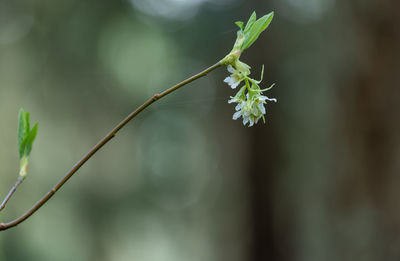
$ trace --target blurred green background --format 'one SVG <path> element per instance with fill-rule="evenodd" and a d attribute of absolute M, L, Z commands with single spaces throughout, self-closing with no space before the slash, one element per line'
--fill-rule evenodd
<path fill-rule="evenodd" d="M 254 9 L 259 15 L 275 10 L 275 17 L 268 29 L 241 59 L 251 66 L 256 79 L 265 63 L 264 85 L 277 84 L 267 95 L 279 100 L 267 108 L 267 123 L 248 128 L 231 119 L 235 108 L 226 102 L 234 92 L 222 81 L 228 74 L 225 69 L 220 69 L 157 102 L 127 126 L 74 176 L 44 207 L 20 226 L 0 233 L 0 260 L 90 260 L 195 261 L 230 260 L 234 261 L 261 260 L 303 261 L 336 260 L 400 260 L 400 125 L 399 116 L 400 28 L 400 1 L 290 0 L 251 1 L 229 0 L 127 0 L 123 1 L 63 0 L 58 1 L 0 0 L 0 196 L 4 197 L 15 181 L 18 171 L 17 116 L 20 106 L 30 112 L 32 121 L 39 121 L 39 133 L 32 152 L 29 175 L 0 216 L 2 222 L 11 220 L 24 212 L 45 193 L 101 138 L 118 122 L 149 97 L 217 62 L 231 49 L 237 29 L 233 22 L 247 19 Z"/>

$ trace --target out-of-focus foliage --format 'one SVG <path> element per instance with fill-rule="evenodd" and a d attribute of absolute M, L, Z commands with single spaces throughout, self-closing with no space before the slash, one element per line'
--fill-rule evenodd
<path fill-rule="evenodd" d="M 20 162 L 20 168 L 19 175 L 23 178 L 25 178 L 27 174 L 28 163 L 30 154 L 32 149 L 33 143 L 37 135 L 38 123 L 36 123 L 31 129 L 30 126 L 29 112 L 26 112 L 21 108 L 19 112 L 18 125 L 18 147 Z"/>
<path fill-rule="evenodd" d="M 216 62 L 227 53 L 236 37 L 234 21 L 247 19 L 253 9 L 259 14 L 275 10 L 274 21 L 242 58 L 253 66 L 254 76 L 265 63 L 265 84 L 278 83 L 271 91 L 271 97 L 279 97 L 279 102 L 267 108 L 266 124 L 248 129 L 231 120 L 232 108 L 227 102 L 231 91 L 222 81 L 226 75 L 225 70 L 216 71 L 156 103 L 126 127 L 73 177 L 41 210 L 20 226 L 0 233 L 0 260 L 257 260 L 399 260 L 399 199 L 400 145 L 398 70 L 399 66 L 399 4 L 395 1 L 295 0 L 249 1 L 230 0 L 208 1 L 153 0 L 149 1 L 7 1 L 0 1 L 0 193 L 5 195 L 14 182 L 18 171 L 17 126 L 16 114 L 22 106 L 41 124 L 30 163 L 30 174 L 0 216 L 1 221 L 7 221 L 21 214 L 46 192 L 85 153 L 120 120 L 149 97 Z"/>

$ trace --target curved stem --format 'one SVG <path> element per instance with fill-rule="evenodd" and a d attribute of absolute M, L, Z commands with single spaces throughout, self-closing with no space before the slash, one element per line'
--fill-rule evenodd
<path fill-rule="evenodd" d="M 159 99 L 163 97 L 185 85 L 193 81 L 206 75 L 210 72 L 222 65 L 223 63 L 219 62 L 199 73 L 175 85 L 159 94 L 155 94 L 118 124 L 103 138 L 99 142 L 80 160 L 74 165 L 70 171 L 66 173 L 64 177 L 49 191 L 36 203 L 26 212 L 18 218 L 8 223 L 0 223 L 0 230 L 5 230 L 10 228 L 16 226 L 27 219 L 33 214 L 51 198 L 73 175 L 83 165 L 101 148 L 116 135 L 117 132 L 123 127 L 132 119 L 142 111 L 154 102 Z"/>
<path fill-rule="evenodd" d="M 24 178 L 20 176 L 19 176 L 16 182 L 12 188 L 10 190 L 4 199 L 0 206 L 0 211 L 5 208 L 5 207 L 7 203 L 14 193 L 19 185 L 23 182 Z"/>

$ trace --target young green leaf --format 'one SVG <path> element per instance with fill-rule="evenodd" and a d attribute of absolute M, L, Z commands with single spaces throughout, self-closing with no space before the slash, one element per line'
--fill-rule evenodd
<path fill-rule="evenodd" d="M 29 117 L 29 113 L 24 111 L 23 108 L 21 108 L 19 114 L 19 119 L 18 138 L 19 154 L 20 158 L 22 158 L 24 154 L 26 142 L 26 138 L 30 130 Z"/>
<path fill-rule="evenodd" d="M 21 145 L 23 140 L 26 135 L 27 131 L 29 131 L 30 130 L 25 127 L 27 126 L 26 121 L 25 112 L 22 107 L 19 112 L 19 117 L 18 134 L 18 143 L 19 149 L 21 149 Z"/>
<path fill-rule="evenodd" d="M 21 107 L 19 114 L 18 138 L 18 148 L 20 159 L 24 157 L 28 157 L 31 151 L 33 142 L 34 142 L 37 132 L 38 124 L 36 123 L 34 127 L 31 129 L 30 128 L 29 116 L 29 112 L 25 112 Z"/>
<path fill-rule="evenodd" d="M 242 32 L 243 30 L 244 23 L 242 21 L 238 21 L 234 23 L 241 29 Z"/>
<path fill-rule="evenodd" d="M 29 116 L 30 118 L 29 112 L 25 112 L 25 135 L 27 135 L 30 129 L 30 125 Z"/>
<path fill-rule="evenodd" d="M 246 30 L 245 36 L 245 40 L 241 48 L 241 51 L 243 51 L 251 46 L 257 39 L 262 32 L 268 27 L 271 22 L 273 18 L 274 12 L 272 12 L 262 17 L 256 21 L 255 21 L 248 29 L 246 24 L 245 32 Z M 250 18 L 249 21 L 250 23 Z"/>
<path fill-rule="evenodd" d="M 32 145 L 36 137 L 38 127 L 38 123 L 36 123 L 32 129 L 31 129 L 26 137 L 25 151 L 24 152 L 25 156 L 29 156 L 30 153 L 32 149 Z"/>
<path fill-rule="evenodd" d="M 30 113 L 26 112 L 21 108 L 19 114 L 18 138 L 19 151 L 20 161 L 20 168 L 19 177 L 25 178 L 27 174 L 28 165 L 30 152 L 31 152 L 33 143 L 37 135 L 38 123 L 36 123 L 32 129 L 30 129 L 29 114 Z"/>
<path fill-rule="evenodd" d="M 244 30 L 244 33 L 248 32 L 256 20 L 256 14 L 254 10 L 248 21 Z"/>
<path fill-rule="evenodd" d="M 24 157 L 25 153 L 26 143 L 26 136 L 25 136 L 21 143 L 21 145 L 19 147 L 19 155 L 20 159 Z"/>

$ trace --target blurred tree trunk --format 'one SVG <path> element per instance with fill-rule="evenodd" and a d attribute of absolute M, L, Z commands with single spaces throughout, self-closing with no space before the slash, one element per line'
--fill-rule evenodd
<path fill-rule="evenodd" d="M 258 261 L 261 260 L 284 260 L 279 254 L 283 253 L 278 250 L 285 246 L 278 244 L 277 240 L 280 236 L 276 234 L 274 226 L 274 221 L 273 204 L 275 204 L 274 189 L 274 175 L 276 167 L 276 161 L 278 161 L 278 148 L 277 144 L 273 139 L 274 136 L 272 127 L 267 132 L 265 127 L 258 126 L 253 130 L 251 130 L 253 139 L 251 141 L 251 160 L 249 170 L 250 189 L 251 215 L 250 221 L 252 226 L 252 237 L 250 249 L 251 253 L 250 260 Z M 269 136 L 270 139 L 264 138 Z"/>
<path fill-rule="evenodd" d="M 349 91 L 342 88 L 339 97 L 343 102 L 340 117 L 341 121 L 337 139 L 341 137 L 347 137 L 341 145 L 345 153 L 339 156 L 340 161 L 345 163 L 337 190 L 342 192 L 336 202 L 338 211 L 347 214 L 353 213 L 359 209 L 366 206 L 372 211 L 370 229 L 374 233 L 370 234 L 369 252 L 379 260 L 399 260 L 400 253 L 392 247 L 400 243 L 400 211 L 398 207 L 400 192 L 399 188 L 400 182 L 400 122 L 399 118 L 400 104 L 399 74 L 400 70 L 400 30 L 399 1 L 369 2 L 359 2 L 352 3 L 352 15 L 362 51 L 365 55 L 353 78 L 353 84 Z M 342 244 L 349 244 L 345 240 Z"/>
<path fill-rule="evenodd" d="M 339 75 L 334 82 L 337 102 L 333 117 L 329 119 L 334 127 L 330 146 L 313 154 L 332 152 L 333 169 L 326 167 L 325 171 L 329 176 L 326 182 L 321 183 L 321 195 L 315 193 L 315 197 L 322 197 L 323 224 L 317 232 L 297 228 L 302 225 L 298 221 L 300 213 L 288 214 L 289 225 L 275 218 L 274 208 L 282 202 L 276 187 L 279 164 L 284 164 L 279 158 L 279 144 L 285 137 L 277 131 L 277 126 L 270 122 L 252 129 L 252 136 L 249 181 L 252 212 L 252 231 L 251 260 L 319 260 L 315 258 L 307 258 L 296 252 L 300 246 L 290 245 L 297 240 L 307 237 L 294 234 L 299 232 L 310 233 L 309 237 L 313 237 L 316 232 L 323 241 L 324 248 L 315 250 L 330 258 L 324 260 L 369 260 L 400 260 L 400 253 L 396 247 L 400 244 L 400 209 L 398 208 L 400 195 L 400 90 L 399 86 L 400 72 L 400 29 L 399 1 L 361 1 L 351 2 L 341 1 L 342 7 L 347 11 L 339 14 L 350 22 L 337 31 L 350 30 L 356 40 L 355 46 L 361 55 L 353 54 L 343 59 L 337 69 L 340 73 L 343 69 L 349 72 L 350 77 Z M 313 167 L 309 163 L 305 163 L 305 169 L 299 169 L 299 176 Z M 279 64 L 273 64 L 265 68 L 278 68 Z M 331 51 L 327 46 L 322 47 L 327 53 Z M 292 199 L 292 204 L 304 199 Z M 345 45 L 335 47 L 344 49 L 349 48 Z M 339 4 L 332 13 L 339 12 Z M 348 65 L 356 63 L 356 69 Z M 305 202 L 305 204 L 315 204 L 315 202 Z"/>
<path fill-rule="evenodd" d="M 390 198 L 387 193 L 394 192 L 386 190 L 393 181 L 399 182 L 399 167 L 400 123 L 399 119 L 400 103 L 399 75 L 400 71 L 400 54 L 399 50 L 400 42 L 400 17 L 398 13 L 400 6 L 400 1 L 391 1 L 383 3 L 370 3 L 369 8 L 363 8 L 364 2 L 353 6 L 353 13 L 363 46 L 360 46 L 367 55 L 362 65 L 357 68 L 353 86 L 351 86 L 352 92 L 341 89 L 340 99 L 344 101 L 341 116 L 343 133 L 338 134 L 349 138 L 346 142 L 352 156 L 348 171 L 352 172 L 357 169 L 358 175 L 348 175 L 365 180 L 364 193 L 368 194 L 373 202 L 380 205 Z M 345 183 L 350 183 L 345 190 L 351 194 L 355 191 L 348 179 Z"/>

